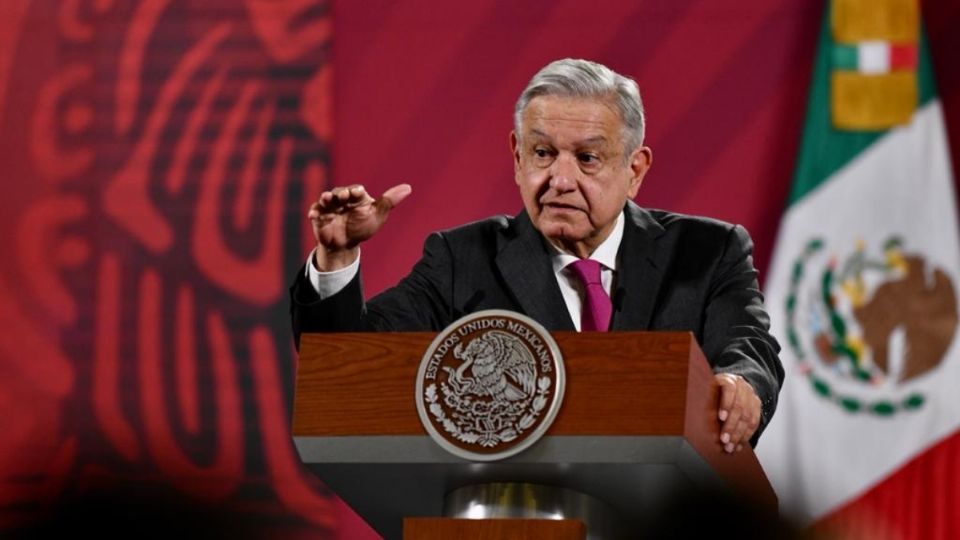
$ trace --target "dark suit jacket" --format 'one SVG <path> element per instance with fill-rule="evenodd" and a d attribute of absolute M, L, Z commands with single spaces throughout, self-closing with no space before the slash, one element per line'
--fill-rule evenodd
<path fill-rule="evenodd" d="M 693 331 L 715 373 L 728 372 L 743 376 L 753 385 L 762 402 L 762 420 L 753 443 L 772 416 L 783 377 L 777 341 L 768 333 L 769 324 L 752 261 L 752 243 L 745 229 L 715 220 L 644 209 L 629 201 L 625 208 L 626 220 L 612 296 L 614 303 L 612 330 L 678 330 Z M 294 333 L 298 343 L 301 332 L 362 331 L 439 331 L 463 315 L 485 309 L 506 309 L 527 314 L 549 330 L 575 330 L 557 283 L 546 245 L 524 211 L 514 218 L 499 216 L 428 236 L 422 256 L 410 273 L 395 287 L 364 303 L 359 275 L 343 290 L 321 301 L 301 267 L 291 291 L 291 312 Z"/>

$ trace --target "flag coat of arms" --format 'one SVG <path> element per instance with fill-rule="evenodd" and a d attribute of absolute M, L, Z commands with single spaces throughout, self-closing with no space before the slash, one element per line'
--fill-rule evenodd
<path fill-rule="evenodd" d="M 826 519 L 852 501 L 883 485 L 883 481 L 951 437 L 960 437 L 960 345 L 958 322 L 958 288 L 960 284 L 960 246 L 951 163 L 941 108 L 916 2 L 911 0 L 835 0 L 826 11 L 820 37 L 796 171 L 766 283 L 766 298 L 787 376 L 776 415 L 758 446 L 758 455 L 780 499 L 783 512 L 809 525 Z M 907 532 L 897 516 L 871 516 L 871 530 L 858 531 L 866 538 L 882 530 Z M 926 506 L 903 493 L 904 504 L 922 519 L 944 519 L 937 503 Z M 916 492 L 939 498 L 922 485 Z M 940 527 L 936 535 L 960 534 Z M 960 456 L 953 456 L 954 469 Z"/>

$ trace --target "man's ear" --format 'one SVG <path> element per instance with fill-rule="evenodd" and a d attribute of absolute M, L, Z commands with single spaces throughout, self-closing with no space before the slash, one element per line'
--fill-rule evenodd
<path fill-rule="evenodd" d="M 649 147 L 643 146 L 639 146 L 631 155 L 629 165 L 632 172 L 628 194 L 630 198 L 634 198 L 643 182 L 645 176 L 652 165 L 652 151 Z"/>
<path fill-rule="evenodd" d="M 509 142 L 513 158 L 515 173 L 519 173 L 520 169 L 520 154 L 519 139 L 517 136 L 515 131 L 511 131 L 509 137 Z"/>

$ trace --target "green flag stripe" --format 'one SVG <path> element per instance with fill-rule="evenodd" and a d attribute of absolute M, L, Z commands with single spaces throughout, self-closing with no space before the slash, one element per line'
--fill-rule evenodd
<path fill-rule="evenodd" d="M 857 70 L 858 66 L 858 48 L 854 46 L 839 44 L 834 44 L 833 49 L 833 65 L 834 69 L 845 70 Z"/>
<path fill-rule="evenodd" d="M 821 29 L 807 109 L 796 169 L 787 205 L 791 206 L 813 190 L 883 135 L 887 131 L 860 132 L 840 131 L 833 128 L 830 117 L 829 81 L 834 45 L 830 32 L 829 9 L 827 9 Z M 936 90 L 925 32 L 921 27 L 918 64 L 919 102 L 921 107 L 936 97 Z"/>

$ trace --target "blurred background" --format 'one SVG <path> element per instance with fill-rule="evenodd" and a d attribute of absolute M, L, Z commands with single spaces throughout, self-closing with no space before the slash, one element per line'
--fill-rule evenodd
<path fill-rule="evenodd" d="M 357 538 L 372 534 L 335 496 L 302 470 L 288 434 L 295 359 L 288 321 L 287 286 L 313 246 L 305 210 L 326 186 L 363 182 L 375 195 L 401 181 L 413 185 L 413 195 L 392 214 L 388 226 L 363 248 L 363 272 L 368 296 L 398 281 L 417 259 L 426 233 L 498 213 L 515 214 L 520 210 L 508 143 L 514 101 L 532 75 L 549 61 L 566 56 L 593 59 L 638 80 L 645 104 L 654 164 L 636 200 L 640 205 L 714 217 L 745 225 L 756 242 L 755 261 L 764 279 L 796 161 L 817 41 L 826 3 L 807 0 L 690 0 L 507 2 L 260 0 L 3 0 L 0 4 L 0 172 L 0 300 L 0 527 L 22 529 L 42 519 L 52 504 L 111 486 L 150 485 L 153 490 L 243 517 L 252 533 L 290 537 Z M 960 154 L 960 2 L 929 0 L 921 4 L 953 157 Z"/>

